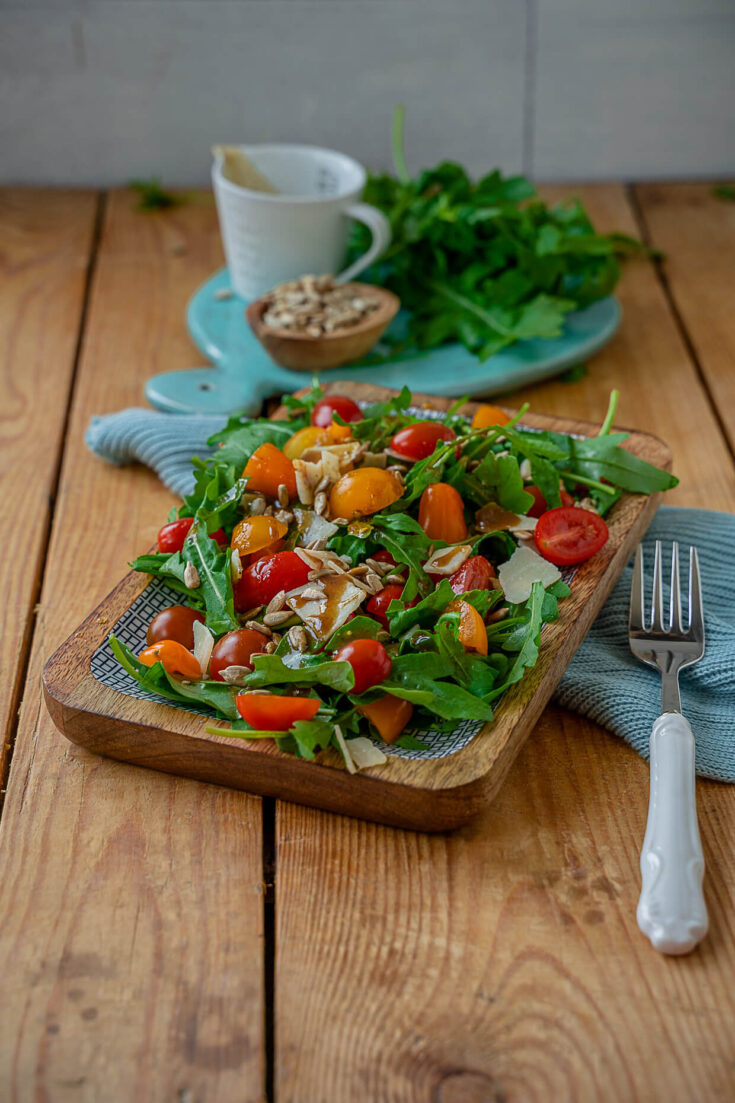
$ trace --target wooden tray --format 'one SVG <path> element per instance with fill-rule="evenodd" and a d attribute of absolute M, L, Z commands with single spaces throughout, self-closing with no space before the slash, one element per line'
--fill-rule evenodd
<path fill-rule="evenodd" d="M 336 751 L 323 752 L 313 763 L 280 752 L 271 741 L 246 742 L 207 734 L 203 717 L 173 706 L 133 698 L 99 683 L 90 672 L 91 657 L 116 623 L 151 580 L 132 571 L 48 660 L 43 673 L 44 696 L 55 724 L 69 740 L 99 754 L 135 764 L 397 826 L 426 831 L 449 830 L 467 821 L 497 793 L 509 768 L 655 512 L 658 496 L 625 495 L 608 514 L 610 538 L 604 549 L 580 568 L 573 579 L 571 595 L 560 603 L 560 618 L 544 627 L 539 662 L 500 701 L 494 722 L 485 726 L 468 744 L 447 757 L 424 760 L 391 757 L 386 764 L 349 775 Z M 672 453 L 662 441 L 648 434 L 632 431 L 626 446 L 637 455 L 661 467 L 670 467 Z M 590 423 L 528 414 L 523 423 L 545 429 L 592 436 L 598 429 Z M 357 400 L 380 401 L 393 392 L 368 384 L 337 382 L 324 387 L 327 392 L 347 394 Z M 446 410 L 448 399 L 416 395 L 415 404 Z M 478 404 L 469 402 L 460 412 L 471 414 Z"/>

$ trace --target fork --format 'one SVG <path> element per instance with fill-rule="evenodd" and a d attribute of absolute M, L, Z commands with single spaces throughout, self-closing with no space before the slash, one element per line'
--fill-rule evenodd
<path fill-rule="evenodd" d="M 695 744 L 691 727 L 682 714 L 678 680 L 680 670 L 697 662 L 704 654 L 704 624 L 697 548 L 690 547 L 688 628 L 682 625 L 678 543 L 673 542 L 671 566 L 671 597 L 668 623 L 664 623 L 662 544 L 657 540 L 655 548 L 651 621 L 646 624 L 643 552 L 640 544 L 636 550 L 629 616 L 629 644 L 634 655 L 643 662 L 658 669 L 662 676 L 662 714 L 654 723 L 650 740 L 650 793 L 647 825 L 640 860 L 642 887 L 637 909 L 637 924 L 656 949 L 667 954 L 690 953 L 707 932 L 708 920 L 702 889 L 704 861 L 698 829 L 695 788 Z"/>

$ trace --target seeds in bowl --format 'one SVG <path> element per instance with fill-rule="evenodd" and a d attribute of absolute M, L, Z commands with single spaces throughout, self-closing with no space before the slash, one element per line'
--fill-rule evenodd
<path fill-rule="evenodd" d="M 267 306 L 262 318 L 263 323 L 271 329 L 317 337 L 339 330 L 350 329 L 363 321 L 380 306 L 379 296 L 363 291 L 357 294 L 353 285 L 337 285 L 331 275 L 318 276 L 304 276 L 299 279 L 281 284 L 269 291 L 263 298 Z"/>

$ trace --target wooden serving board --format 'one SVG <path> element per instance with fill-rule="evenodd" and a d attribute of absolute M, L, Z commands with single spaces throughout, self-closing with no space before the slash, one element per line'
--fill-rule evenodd
<path fill-rule="evenodd" d="M 495 719 L 459 750 L 447 757 L 421 760 L 391 757 L 385 764 L 349 775 L 336 751 L 322 752 L 313 763 L 280 752 L 272 741 L 247 741 L 206 734 L 204 717 L 174 706 L 136 699 L 101 684 L 90 672 L 91 657 L 123 614 L 151 581 L 131 571 L 48 660 L 43 673 L 44 696 L 55 724 L 69 740 L 99 754 L 135 764 L 397 826 L 425 831 L 449 830 L 467 821 L 497 793 L 512 763 L 655 512 L 658 496 L 624 495 L 607 517 L 611 537 L 602 551 L 580 567 L 573 580 L 571 595 L 560 603 L 560 619 L 544 627 L 539 662 L 500 700 Z M 635 454 L 660 467 L 670 467 L 672 457 L 667 445 L 653 435 L 632 431 L 626 445 Z M 589 423 L 528 413 L 523 424 L 566 433 L 594 436 L 598 427 Z M 324 386 L 327 392 L 346 394 L 357 400 L 380 401 L 394 392 L 368 384 L 337 382 Z M 428 408 L 447 409 L 450 399 L 416 395 L 414 403 Z M 468 402 L 460 412 L 471 415 L 478 404 Z"/>

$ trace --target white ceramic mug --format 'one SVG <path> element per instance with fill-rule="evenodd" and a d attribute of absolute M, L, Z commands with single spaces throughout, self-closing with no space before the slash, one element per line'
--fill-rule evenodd
<path fill-rule="evenodd" d="M 258 297 L 278 283 L 307 274 L 336 274 L 344 261 L 349 235 L 349 219 L 358 219 L 370 228 L 373 240 L 369 250 L 354 263 L 336 276 L 341 283 L 350 280 L 376 260 L 391 241 L 390 223 L 378 209 L 359 201 L 367 175 L 361 164 L 342 153 L 310 146 L 293 144 L 240 145 L 244 154 L 273 185 L 277 195 L 256 191 L 236 185 L 222 175 L 222 156 L 217 156 L 211 172 L 224 249 L 234 290 L 247 301 Z"/>

